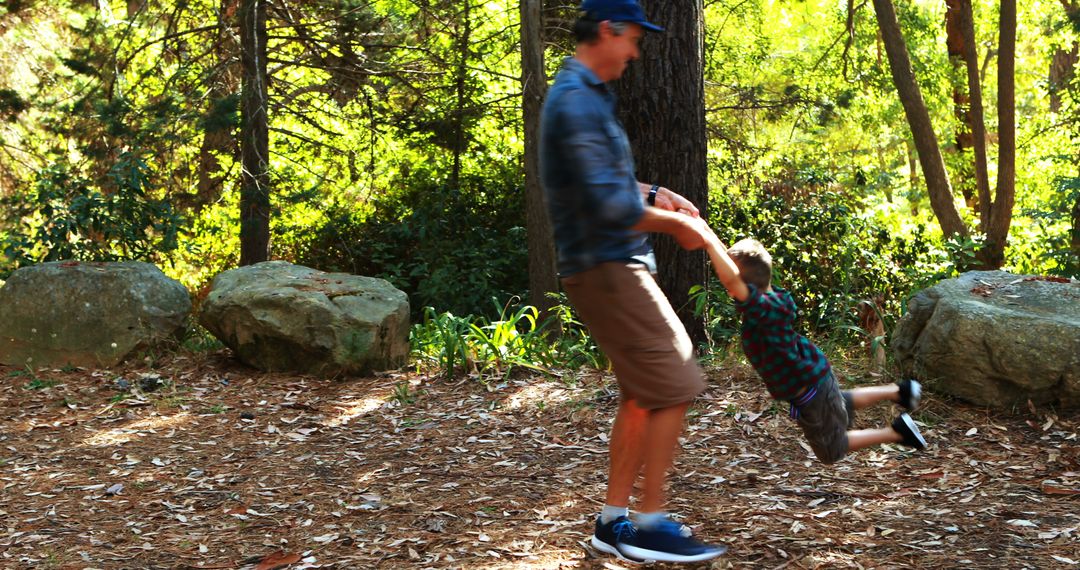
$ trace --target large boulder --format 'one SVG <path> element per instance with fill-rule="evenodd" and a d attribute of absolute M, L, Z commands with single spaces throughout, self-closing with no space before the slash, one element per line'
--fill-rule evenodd
<path fill-rule="evenodd" d="M 891 344 L 902 372 L 927 382 L 938 390 L 981 405 L 1006 407 L 1026 402 L 1071 407 L 1080 406 L 1080 282 L 1033 276 L 1020 276 L 1001 271 L 974 271 L 940 283 L 915 295 L 909 302 L 908 311 L 896 325 Z"/>
<path fill-rule="evenodd" d="M 408 354 L 409 308 L 407 295 L 382 279 L 321 271 L 280 261 L 269 261 L 226 271 L 215 277 L 200 312 L 199 322 L 232 350 L 243 363 L 267 371 L 292 371 L 326 376 L 361 374 L 402 366 Z"/>
<path fill-rule="evenodd" d="M 0 289 L 0 362 L 14 366 L 58 366 L 107 367 L 115 365 L 133 353 L 166 341 L 175 341 L 183 334 L 191 308 L 190 295 L 183 285 L 167 276 L 155 265 L 142 262 L 84 262 L 67 261 L 46 263 L 22 268 L 14 272 Z"/>

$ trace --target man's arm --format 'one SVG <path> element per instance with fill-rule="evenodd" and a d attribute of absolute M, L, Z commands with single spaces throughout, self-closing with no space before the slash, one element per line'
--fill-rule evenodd
<path fill-rule="evenodd" d="M 673 236 L 682 248 L 689 250 L 696 250 L 706 246 L 710 239 L 716 239 L 715 235 L 706 223 L 701 218 L 654 207 L 647 207 L 641 217 L 630 229 L 641 232 L 664 233 Z"/>

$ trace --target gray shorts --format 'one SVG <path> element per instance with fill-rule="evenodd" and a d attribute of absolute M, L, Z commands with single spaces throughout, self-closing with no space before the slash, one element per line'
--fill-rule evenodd
<path fill-rule="evenodd" d="M 802 429 L 811 448 L 820 461 L 827 464 L 835 463 L 844 457 L 848 450 L 847 431 L 851 428 L 854 417 L 853 403 L 849 393 L 841 390 L 835 377 L 831 375 L 817 387 L 817 394 L 808 402 L 796 407 L 798 415 L 796 420 Z"/>

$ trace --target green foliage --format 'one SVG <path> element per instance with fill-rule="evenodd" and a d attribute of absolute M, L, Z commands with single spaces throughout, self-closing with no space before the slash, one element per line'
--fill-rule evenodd
<path fill-rule="evenodd" d="M 432 365 L 452 377 L 459 371 L 476 375 L 481 381 L 507 376 L 516 368 L 524 368 L 550 373 L 559 368 L 577 368 L 587 365 L 597 368 L 608 364 L 570 308 L 563 303 L 554 310 L 563 324 L 562 334 L 557 335 L 550 331 L 554 323 L 539 323 L 537 308 L 530 306 L 522 306 L 513 311 L 509 305 L 502 308 L 498 319 L 489 321 L 482 317 L 457 317 L 450 313 L 438 313 L 430 307 L 425 308 L 423 321 L 413 326 L 410 336 L 412 355 L 418 366 Z"/>
<path fill-rule="evenodd" d="M 854 330 L 855 310 L 860 302 L 883 297 L 882 314 L 898 315 L 909 293 L 935 280 L 953 275 L 954 268 L 945 251 L 934 246 L 924 227 L 915 227 L 906 235 L 894 235 L 876 226 L 875 221 L 859 216 L 860 202 L 849 194 L 828 189 L 812 193 L 797 186 L 788 190 L 796 196 L 779 196 L 762 191 L 721 194 L 714 197 L 714 224 L 723 242 L 729 245 L 745 237 L 752 237 L 762 242 L 773 257 L 773 282 L 791 292 L 800 308 L 805 327 L 812 331 Z M 715 280 L 708 289 L 699 288 L 694 291 L 695 310 L 706 317 L 714 341 L 729 341 L 737 336 L 739 320 L 723 287 Z M 828 175 L 819 173 L 812 176 L 803 175 L 803 180 L 828 180 Z"/>
<path fill-rule="evenodd" d="M 459 190 L 440 184 L 433 173 L 424 171 L 407 181 L 401 194 L 384 196 L 371 214 L 341 207 L 332 208 L 313 232 L 297 227 L 299 244 L 287 254 L 301 264 L 329 271 L 341 271 L 383 277 L 408 294 L 416 317 L 425 306 L 457 314 L 483 314 L 489 310 L 492 297 L 503 302 L 527 289 L 527 260 L 522 193 L 513 181 L 492 176 L 488 178 L 468 177 Z"/>
<path fill-rule="evenodd" d="M 83 176 L 69 163 L 58 161 L 40 172 L 32 193 L 5 197 L 5 223 L 9 229 L 2 242 L 11 269 L 38 262 L 73 259 L 90 261 L 151 260 L 175 250 L 182 221 L 168 201 L 153 197 L 149 187 L 151 173 L 148 165 L 135 153 L 123 153 L 110 170 L 108 183 L 99 187 Z"/>

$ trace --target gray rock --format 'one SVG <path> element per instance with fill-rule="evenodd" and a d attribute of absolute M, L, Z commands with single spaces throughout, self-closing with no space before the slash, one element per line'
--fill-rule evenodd
<path fill-rule="evenodd" d="M 998 407 L 1010 407 L 1030 400 L 1036 404 L 1048 404 L 1067 408 L 1080 405 L 1080 282 L 1057 282 L 1040 277 L 1020 276 L 1001 271 L 974 271 L 940 283 L 915 295 L 909 302 L 908 311 L 896 325 L 890 343 L 902 373 L 916 377 L 935 389 L 977 404 Z"/>
<path fill-rule="evenodd" d="M 191 306 L 190 296 L 182 284 L 168 277 L 152 264 L 140 262 L 68 262 L 45 263 L 22 268 L 14 272 L 0 290 L 0 362 L 14 366 L 54 366 L 111 367 L 137 351 L 165 342 L 175 341 L 183 334 Z"/>
<path fill-rule="evenodd" d="M 200 323 L 234 352 L 242 362 L 265 371 L 292 371 L 326 376 L 361 374 L 400 367 L 408 356 L 409 306 L 406 294 L 382 279 L 321 271 L 280 261 L 270 261 L 227 271 L 216 276 L 199 315 Z"/>

